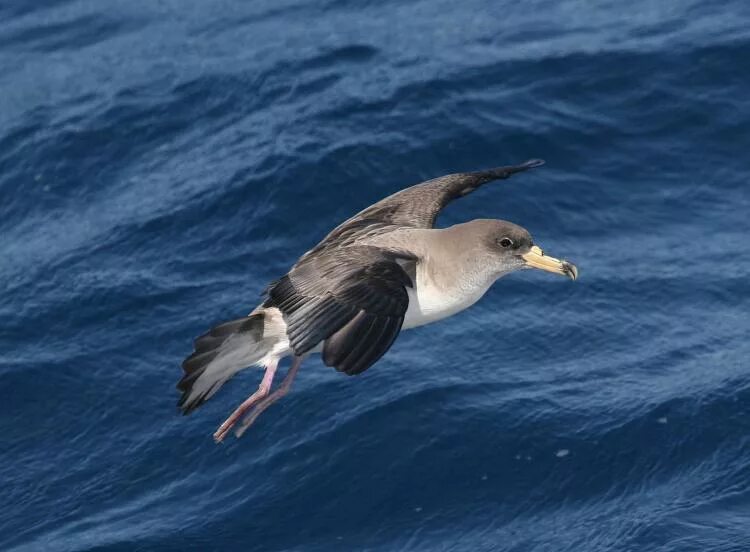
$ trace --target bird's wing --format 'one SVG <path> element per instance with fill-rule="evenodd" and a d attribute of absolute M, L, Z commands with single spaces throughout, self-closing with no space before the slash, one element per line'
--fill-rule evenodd
<path fill-rule="evenodd" d="M 367 208 L 342 225 L 353 224 L 362 221 L 374 221 L 390 225 L 407 226 L 419 228 L 432 228 L 440 211 L 449 203 L 455 199 L 466 195 L 488 182 L 507 178 L 514 174 L 542 165 L 543 160 L 533 159 L 517 165 L 506 166 L 482 171 L 447 175 L 415 185 L 392 195 Z"/>
<path fill-rule="evenodd" d="M 378 360 L 390 347 L 400 331 L 408 305 L 407 288 L 414 284 L 402 265 L 415 262 L 416 258 L 407 253 L 390 251 L 371 246 L 354 246 L 328 249 L 304 258 L 284 277 L 269 286 L 266 306 L 278 307 L 285 317 L 290 344 L 296 355 L 306 354 L 323 341 L 322 357 L 326 364 L 350 375 L 361 373 Z"/>
<path fill-rule="evenodd" d="M 467 195 L 482 185 L 495 180 L 508 178 L 512 175 L 544 164 L 543 160 L 535 159 L 516 165 L 508 166 L 468 173 L 458 173 L 444 176 L 418 184 L 400 191 L 376 203 L 345 221 L 329 233 L 318 245 L 303 255 L 302 260 L 327 250 L 354 245 L 375 236 L 391 231 L 394 227 L 433 228 L 437 217 L 441 210 L 454 199 Z"/>

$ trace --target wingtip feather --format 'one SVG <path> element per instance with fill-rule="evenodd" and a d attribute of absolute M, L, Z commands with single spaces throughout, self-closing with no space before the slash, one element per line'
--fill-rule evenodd
<path fill-rule="evenodd" d="M 525 168 L 535 168 L 541 166 L 545 164 L 545 161 L 541 159 L 535 158 L 536 159 L 531 159 L 524 162 L 521 166 Z"/>

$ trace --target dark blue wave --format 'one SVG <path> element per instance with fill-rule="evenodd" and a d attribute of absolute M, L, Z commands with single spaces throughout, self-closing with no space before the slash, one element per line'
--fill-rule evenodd
<path fill-rule="evenodd" d="M 0 514 L 0 549 L 18 551 L 320 550 L 615 551 L 750 551 L 750 408 L 748 159 L 750 96 L 748 9 L 745 4 L 686 1 L 584 4 L 573 2 L 298 2 L 89 2 L 5 2 L 0 9 L 0 366 L 5 394 L 0 422 L 0 482 L 5 506 Z M 444 322 L 404 333 L 379 364 L 358 378 L 345 378 L 314 359 L 306 363 L 291 393 L 240 440 L 214 446 L 210 435 L 232 408 L 257 386 L 258 372 L 242 373 L 190 418 L 177 416 L 175 386 L 193 338 L 218 321 L 241 316 L 256 306 L 263 288 L 345 217 L 406 185 L 443 174 L 516 162 L 535 157 L 548 161 L 542 169 L 490 186 L 450 206 L 440 220 L 444 226 L 473 218 L 506 218 L 525 226 L 548 252 L 576 261 L 582 273 L 575 285 L 531 272 L 504 278 L 473 308 Z"/>

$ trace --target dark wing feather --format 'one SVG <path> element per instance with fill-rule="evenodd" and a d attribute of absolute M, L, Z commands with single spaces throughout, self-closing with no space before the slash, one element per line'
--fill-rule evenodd
<path fill-rule="evenodd" d="M 404 318 L 386 317 L 376 317 L 367 313 L 363 309 L 349 323 L 326 340 L 323 351 L 323 359 L 326 364 L 350 375 L 359 374 L 377 361 L 390 347 L 398 335 Z"/>
<path fill-rule="evenodd" d="M 400 263 L 417 261 L 415 257 L 370 246 L 355 246 L 325 250 L 304 258 L 286 275 L 269 287 L 266 305 L 279 308 L 285 317 L 290 344 L 296 355 L 303 355 L 324 341 L 323 359 L 326 364 L 348 374 L 359 374 L 374 363 L 388 350 L 399 333 L 408 305 L 407 287 L 412 287 L 412 281 Z"/>
<path fill-rule="evenodd" d="M 517 165 L 505 166 L 477 172 L 451 174 L 418 184 L 389 196 L 358 214 L 351 220 L 376 220 L 387 224 L 423 228 L 432 228 L 440 211 L 453 200 L 466 195 L 488 182 L 508 178 L 514 174 L 542 165 L 543 160 L 533 159 Z"/>

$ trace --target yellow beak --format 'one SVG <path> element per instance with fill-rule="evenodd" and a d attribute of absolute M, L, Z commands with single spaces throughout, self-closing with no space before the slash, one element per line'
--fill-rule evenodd
<path fill-rule="evenodd" d="M 578 270 L 576 266 L 571 263 L 548 256 L 537 246 L 532 246 L 530 250 L 521 256 L 529 267 L 535 268 L 569 277 L 575 281 L 578 276 Z"/>

